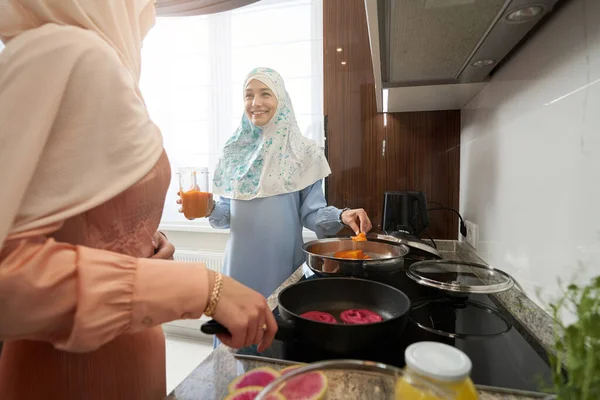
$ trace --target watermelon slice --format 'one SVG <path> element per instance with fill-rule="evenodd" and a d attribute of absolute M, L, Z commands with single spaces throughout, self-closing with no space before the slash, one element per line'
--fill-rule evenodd
<path fill-rule="evenodd" d="M 230 383 L 229 388 L 228 386 L 229 393 L 237 393 L 241 389 L 248 387 L 255 387 L 264 388 L 280 376 L 280 373 L 273 369 L 268 367 L 261 367 L 250 371 L 238 377 Z"/>
<path fill-rule="evenodd" d="M 300 365 L 294 365 L 286 367 L 280 370 L 279 372 L 281 375 L 285 375 L 290 372 L 304 366 L 303 364 L 298 364 Z"/>
<path fill-rule="evenodd" d="M 286 400 L 322 400 L 326 396 L 328 384 L 327 377 L 321 372 L 310 372 L 293 378 L 281 388 L 280 392 Z"/>
<path fill-rule="evenodd" d="M 383 318 L 379 315 L 371 311 L 362 309 L 357 310 L 353 309 L 348 310 L 344 311 L 340 314 L 340 319 L 347 324 L 367 324 L 379 322 L 383 321 Z"/>
<path fill-rule="evenodd" d="M 300 315 L 301 317 L 315 321 L 320 322 L 332 324 L 336 324 L 338 322 L 337 321 L 334 316 L 330 314 L 325 312 L 315 311 L 310 311 Z"/>
<path fill-rule="evenodd" d="M 227 396 L 224 400 L 254 400 L 263 389 L 263 387 L 253 386 L 248 386 L 237 391 Z"/>
<path fill-rule="evenodd" d="M 239 390 L 227 396 L 224 400 L 253 400 L 265 389 L 261 387 L 254 387 L 250 386 L 252 387 L 247 387 Z M 288 400 L 281 394 L 276 392 L 274 393 L 270 393 L 264 400 Z"/>

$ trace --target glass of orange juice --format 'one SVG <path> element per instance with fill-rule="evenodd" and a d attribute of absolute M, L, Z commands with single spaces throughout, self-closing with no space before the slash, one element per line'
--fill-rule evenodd
<path fill-rule="evenodd" d="M 183 167 L 178 169 L 180 195 L 182 203 L 182 208 L 184 216 L 189 219 L 202 218 L 209 216 L 214 205 L 213 194 L 208 191 L 208 168 Z"/>

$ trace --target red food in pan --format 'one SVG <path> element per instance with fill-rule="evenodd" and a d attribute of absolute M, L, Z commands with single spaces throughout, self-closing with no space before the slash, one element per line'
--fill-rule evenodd
<path fill-rule="evenodd" d="M 347 324 L 367 324 L 371 323 L 380 322 L 384 319 L 379 315 L 371 311 L 363 309 L 355 310 L 354 308 L 349 310 L 343 311 L 340 315 L 340 319 Z"/>
<path fill-rule="evenodd" d="M 338 322 L 333 315 L 330 314 L 325 312 L 315 311 L 312 311 L 301 314 L 300 316 L 304 318 L 319 322 L 334 324 Z"/>

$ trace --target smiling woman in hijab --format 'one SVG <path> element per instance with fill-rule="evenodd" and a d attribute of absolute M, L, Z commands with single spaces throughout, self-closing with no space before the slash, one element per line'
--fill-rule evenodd
<path fill-rule="evenodd" d="M 0 363 L 0 399 L 5 400 L 61 399 L 74 400 L 140 399 L 157 400 L 165 397 L 165 339 L 160 324 L 176 319 L 199 318 L 204 312 L 224 324 L 233 335 L 219 338 L 234 348 L 257 343 L 264 348 L 272 342 L 277 326 L 263 296 L 231 279 L 209 271 L 201 264 L 172 262 L 173 247 L 157 231 L 170 178 L 170 168 L 158 128 L 151 121 L 138 87 L 142 40 L 153 24 L 155 13 L 153 0 L 4 0 L 0 2 L 0 39 L 7 44 L 0 56 L 0 320 L 0 341 L 4 342 Z"/>
<path fill-rule="evenodd" d="M 321 148 L 313 141 L 303 136 L 298 127 L 290 98 L 285 88 L 282 77 L 274 70 L 267 68 L 258 68 L 250 72 L 245 81 L 243 94 L 245 107 L 240 126 L 226 144 L 214 175 L 213 192 L 221 197 L 208 219 L 213 227 L 224 229 L 229 228 L 231 233 L 226 252 L 224 270 L 229 276 L 267 296 L 271 295 L 304 261 L 302 229 L 306 227 L 316 233 L 318 237 L 337 234 L 346 224 L 356 232 L 368 232 L 372 225 L 364 210 L 342 210 L 326 205 L 321 181 L 331 173 L 328 163 Z"/>

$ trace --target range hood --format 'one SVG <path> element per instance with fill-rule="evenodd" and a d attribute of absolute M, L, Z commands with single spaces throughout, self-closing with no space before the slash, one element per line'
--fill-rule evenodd
<path fill-rule="evenodd" d="M 462 109 L 487 83 L 491 73 L 499 64 L 553 8 L 559 0 L 365 0 L 370 44 L 375 80 L 378 112 L 393 112 Z"/>

